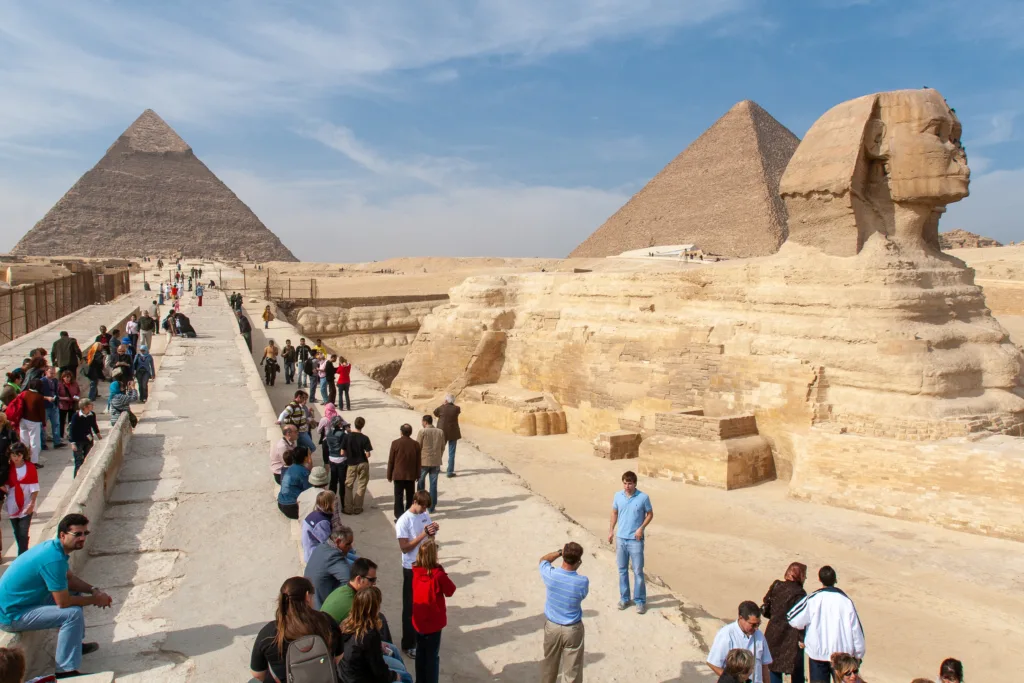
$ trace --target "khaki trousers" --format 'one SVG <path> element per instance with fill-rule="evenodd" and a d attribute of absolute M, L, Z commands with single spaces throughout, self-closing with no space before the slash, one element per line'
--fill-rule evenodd
<path fill-rule="evenodd" d="M 583 683 L 584 647 L 584 627 L 582 621 L 565 627 L 546 620 L 544 628 L 544 655 L 541 678 L 541 683 L 557 683 L 559 679 L 559 670 L 562 670 L 561 680 L 565 683 Z"/>
<path fill-rule="evenodd" d="M 348 466 L 345 485 L 344 513 L 349 514 L 359 514 L 363 512 L 364 498 L 369 479 L 369 463 Z"/>

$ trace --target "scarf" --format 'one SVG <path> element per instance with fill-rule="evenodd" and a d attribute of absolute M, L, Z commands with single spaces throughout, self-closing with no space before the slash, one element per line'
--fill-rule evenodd
<path fill-rule="evenodd" d="M 24 485 L 38 484 L 38 477 L 36 468 L 29 462 L 25 463 L 26 470 L 24 478 L 20 480 L 17 477 L 17 468 L 12 464 L 10 468 L 7 483 L 9 491 L 13 491 L 19 512 L 22 511 L 25 505 L 25 494 L 21 486 Z"/>

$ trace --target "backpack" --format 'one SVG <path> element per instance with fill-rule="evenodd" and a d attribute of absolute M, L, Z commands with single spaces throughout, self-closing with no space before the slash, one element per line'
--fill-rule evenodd
<path fill-rule="evenodd" d="M 19 393 L 6 407 L 4 412 L 12 428 L 17 432 L 20 428 L 20 421 L 22 420 L 24 412 L 24 403 L 22 393 Z"/>
<path fill-rule="evenodd" d="M 286 659 L 286 683 L 339 683 L 334 663 L 334 658 L 322 638 L 316 635 L 308 635 L 297 639 L 289 644 Z"/>

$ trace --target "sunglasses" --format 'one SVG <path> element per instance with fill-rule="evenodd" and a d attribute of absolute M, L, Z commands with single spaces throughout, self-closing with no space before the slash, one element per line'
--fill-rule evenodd
<path fill-rule="evenodd" d="M 75 538 L 86 537 L 91 534 L 91 531 L 86 530 L 88 531 L 68 532 L 68 533 Z"/>
<path fill-rule="evenodd" d="M 844 674 L 844 678 L 857 675 L 859 674 L 859 668 L 858 668 Z"/>

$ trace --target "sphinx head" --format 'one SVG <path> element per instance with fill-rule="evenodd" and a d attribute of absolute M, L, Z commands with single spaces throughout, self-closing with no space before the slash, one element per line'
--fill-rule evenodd
<path fill-rule="evenodd" d="M 961 123 L 937 90 L 924 89 L 887 92 L 859 98 L 836 106 L 817 121 L 800 144 L 781 181 L 780 188 L 789 215 L 789 239 L 837 255 L 853 255 L 859 252 L 865 241 L 877 232 L 905 245 L 937 248 L 937 219 L 947 204 L 968 196 L 969 172 L 960 139 Z"/>

